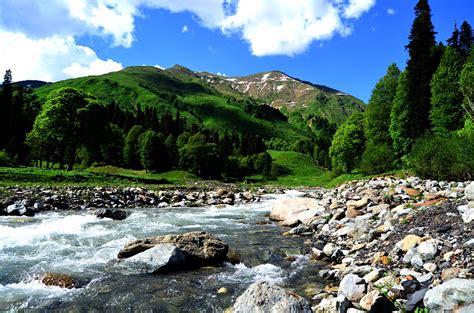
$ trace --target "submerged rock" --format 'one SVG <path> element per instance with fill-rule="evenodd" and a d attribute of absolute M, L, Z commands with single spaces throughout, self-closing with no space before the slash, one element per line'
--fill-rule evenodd
<path fill-rule="evenodd" d="M 110 265 L 112 268 L 117 269 L 129 274 L 131 274 L 165 272 L 182 269 L 185 263 L 185 254 L 178 248 L 171 244 L 159 244 L 145 251 L 128 258 L 119 259 Z"/>
<path fill-rule="evenodd" d="M 71 276 L 66 274 L 54 273 L 47 273 L 41 278 L 40 282 L 47 286 L 53 286 L 70 289 L 74 288 L 76 286 L 76 282 L 74 278 Z"/>
<path fill-rule="evenodd" d="M 179 235 L 171 235 L 152 237 L 134 240 L 125 245 L 123 249 L 118 254 L 118 258 L 128 258 L 161 244 L 171 244 L 177 247 L 184 253 L 186 260 L 186 267 L 191 268 L 198 268 L 204 266 L 209 266 L 221 264 L 225 261 L 228 250 L 228 245 L 223 241 L 216 237 L 205 232 L 192 232 Z"/>
<path fill-rule="evenodd" d="M 100 209 L 96 211 L 95 214 L 98 218 L 110 218 L 114 220 L 122 220 L 126 219 L 128 215 L 126 211 L 114 209 Z"/>
<path fill-rule="evenodd" d="M 312 312 L 310 305 L 304 298 L 292 292 L 278 286 L 263 281 L 252 284 L 242 295 L 238 297 L 232 308 L 232 313 L 262 312 L 289 313 Z"/>

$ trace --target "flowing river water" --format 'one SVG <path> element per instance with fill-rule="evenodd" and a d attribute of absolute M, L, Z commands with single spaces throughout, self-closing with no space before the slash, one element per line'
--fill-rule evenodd
<path fill-rule="evenodd" d="M 273 224 L 256 223 L 265 220 L 275 199 L 297 195 L 293 194 L 264 196 L 261 202 L 225 207 L 128 209 L 132 213 L 125 221 L 115 221 L 108 219 L 99 219 L 90 213 L 78 211 L 58 211 L 41 213 L 32 218 L 24 217 L 0 217 L 0 311 L 36 310 L 41 311 L 144 311 L 167 312 L 221 312 L 232 305 L 235 300 L 252 282 L 266 280 L 288 288 L 304 295 L 308 289 L 323 287 L 323 282 L 318 275 L 318 270 L 321 266 L 302 255 L 303 239 L 280 236 L 287 229 Z M 129 240 L 143 237 L 202 230 L 214 234 L 229 244 L 230 250 L 237 251 L 241 257 L 241 263 L 234 265 L 227 263 L 219 267 L 160 275 L 126 275 L 106 271 L 106 263 L 116 257 L 118 252 Z M 35 278 L 47 272 L 67 273 L 79 280 L 81 287 L 72 289 L 45 286 Z M 225 287 L 228 292 L 224 294 L 216 293 L 220 287 Z"/>

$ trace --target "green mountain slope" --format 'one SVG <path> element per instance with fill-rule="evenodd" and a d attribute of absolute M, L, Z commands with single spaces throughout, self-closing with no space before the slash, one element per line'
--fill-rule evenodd
<path fill-rule="evenodd" d="M 169 113 L 174 114 L 179 110 L 181 115 L 195 123 L 212 129 L 236 131 L 240 133 L 247 132 L 257 134 L 266 138 L 277 137 L 292 140 L 302 138 L 308 138 L 311 134 L 299 129 L 280 119 L 262 119 L 246 112 L 242 106 L 237 103 L 228 101 L 228 97 L 222 94 L 218 90 L 202 81 L 197 75 L 193 77 L 192 72 L 182 67 L 175 67 L 169 70 L 163 70 L 153 67 L 130 67 L 120 71 L 101 75 L 65 80 L 36 89 L 35 92 L 40 99 L 46 97 L 52 90 L 62 87 L 73 87 L 91 93 L 107 104 L 116 104 L 124 111 L 134 111 L 137 106 L 144 108 L 150 106 L 158 108 L 161 114 Z"/>
<path fill-rule="evenodd" d="M 294 78 L 280 71 L 271 71 L 243 77 L 225 77 L 203 72 L 204 73 L 198 73 L 202 80 L 213 86 L 224 94 L 232 95 L 236 97 L 248 96 L 263 103 L 265 103 L 288 113 L 297 112 L 306 117 L 310 115 L 319 116 L 323 117 L 336 124 L 341 124 L 350 115 L 356 111 L 365 111 L 365 105 L 362 101 L 352 96 L 326 86 L 318 85 Z"/>

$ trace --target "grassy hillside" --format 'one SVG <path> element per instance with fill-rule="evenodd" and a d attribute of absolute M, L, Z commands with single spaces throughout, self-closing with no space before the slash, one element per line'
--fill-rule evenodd
<path fill-rule="evenodd" d="M 257 118 L 246 112 L 238 105 L 228 104 L 227 97 L 210 86 L 206 85 L 200 78 L 191 74 L 181 67 L 175 67 L 170 70 L 163 70 L 153 67 L 130 67 L 118 72 L 109 73 L 104 75 L 65 80 L 36 89 L 35 92 L 40 99 L 46 97 L 52 90 L 63 87 L 73 87 L 91 93 L 107 104 L 116 103 L 124 111 L 133 111 L 135 107 L 139 106 L 143 108 L 149 106 L 158 108 L 160 113 L 175 113 L 179 107 L 182 115 L 191 121 L 212 129 L 236 131 L 241 133 L 245 131 L 260 135 L 266 138 L 277 137 L 291 140 L 308 137 L 310 135 L 281 120 L 266 120 Z M 175 97 L 178 101 L 173 101 Z"/>
<path fill-rule="evenodd" d="M 281 175 L 277 179 L 276 183 L 280 185 L 289 186 L 323 186 L 329 183 L 331 179 L 329 171 L 316 166 L 310 157 L 300 153 L 289 151 L 278 151 L 270 150 L 269 152 L 272 157 L 273 161 L 279 168 Z"/>

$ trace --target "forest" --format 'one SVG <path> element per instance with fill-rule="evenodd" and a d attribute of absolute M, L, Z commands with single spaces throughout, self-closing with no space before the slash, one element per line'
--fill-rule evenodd
<path fill-rule="evenodd" d="M 16 167 L 21 166 L 68 169 L 101 165 L 110 165 L 159 173 L 177 169 L 193 173 L 204 179 L 241 180 L 252 174 L 261 174 L 264 180 L 273 180 L 281 173 L 267 150 L 290 150 L 309 155 L 316 166 L 329 170 L 333 176 L 355 172 L 371 175 L 407 171 L 425 178 L 448 180 L 471 180 L 474 175 L 474 79 L 473 33 L 471 27 L 466 20 L 459 27 L 455 24 L 451 37 L 444 42 L 436 42 L 430 7 L 427 0 L 419 0 L 415 8 L 415 16 L 406 48 L 410 57 L 403 71 L 395 64 L 390 64 L 385 75 L 375 86 L 365 110 L 355 112 L 338 126 L 322 116 L 279 110 L 250 98 L 238 99 L 228 96 L 226 105 L 237 107 L 256 123 L 271 122 L 275 133 L 283 130 L 274 125 L 288 125 L 298 135 L 278 136 L 263 128 L 258 130 L 240 125 L 227 129 L 212 127 L 192 115 L 188 104 L 181 100 L 180 92 L 159 91 L 160 100 L 175 108 L 173 112 L 161 110 L 159 105 L 133 105 L 133 110 L 128 110 L 113 101 L 106 103 L 92 93 L 66 86 L 52 90 L 46 97 L 41 98 L 33 89 L 13 83 L 13 71 L 6 71 L 0 95 L 0 166 Z M 204 87 L 199 87 L 196 92 L 210 92 Z M 209 105 L 202 110 L 218 109 Z"/>

